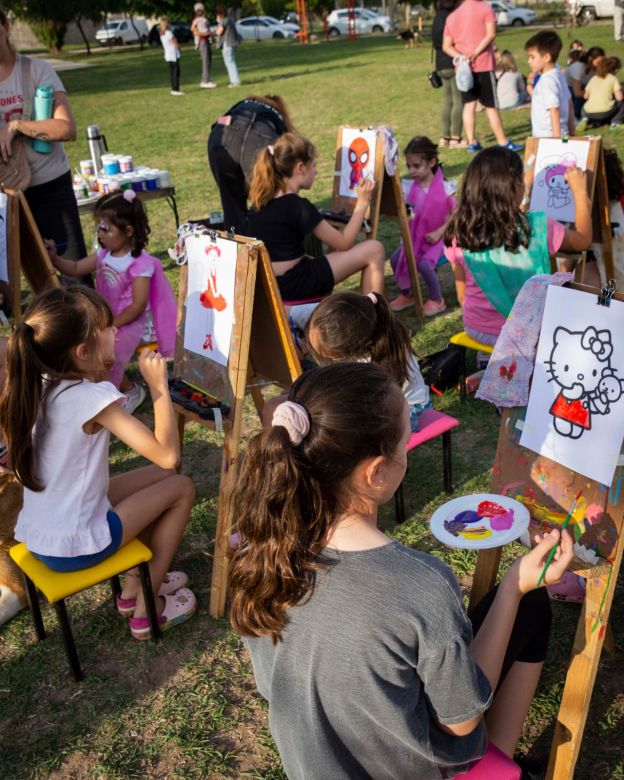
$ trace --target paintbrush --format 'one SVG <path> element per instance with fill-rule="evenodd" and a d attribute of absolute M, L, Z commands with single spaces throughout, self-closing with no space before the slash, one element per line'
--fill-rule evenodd
<path fill-rule="evenodd" d="M 537 583 L 537 587 L 539 588 L 545 576 L 547 570 L 553 559 L 558 546 L 556 544 L 551 550 L 547 558 L 545 565 Z M 578 502 L 582 494 L 582 490 L 578 492 L 578 493 L 571 508 L 566 517 L 561 527 L 561 534 L 566 529 L 576 508 Z"/>

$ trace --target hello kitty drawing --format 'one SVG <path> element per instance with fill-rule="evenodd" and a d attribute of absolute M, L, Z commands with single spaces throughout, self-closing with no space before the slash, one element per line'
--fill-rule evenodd
<path fill-rule="evenodd" d="M 618 378 L 611 362 L 613 347 L 610 330 L 598 330 L 591 325 L 583 331 L 573 331 L 561 326 L 554 329 L 552 349 L 549 360 L 545 361 L 550 375 L 549 382 L 554 382 L 561 388 L 549 411 L 553 418 L 554 430 L 562 436 L 578 440 L 586 430 L 591 430 L 593 414 L 608 415 L 613 404 L 617 403 L 624 393 L 624 381 Z"/>

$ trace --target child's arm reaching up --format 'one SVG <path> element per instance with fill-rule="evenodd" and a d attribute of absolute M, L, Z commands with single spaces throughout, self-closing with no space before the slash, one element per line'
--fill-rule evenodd
<path fill-rule="evenodd" d="M 589 201 L 587 190 L 585 172 L 574 165 L 568 169 L 565 175 L 574 199 L 575 211 L 575 223 L 574 228 L 567 228 L 561 246 L 562 251 L 573 252 L 582 252 L 591 245 L 593 235 Z"/>
<path fill-rule="evenodd" d="M 154 428 L 153 432 L 137 419 L 128 413 L 116 403 L 111 404 L 94 417 L 92 421 L 104 427 L 136 452 L 161 467 L 167 469 L 176 468 L 180 458 L 178 431 L 168 388 L 166 359 L 159 354 L 143 349 L 138 361 L 140 371 L 150 390 L 154 407 Z"/>
<path fill-rule="evenodd" d="M 357 201 L 352 216 L 342 232 L 338 230 L 329 224 L 326 220 L 322 220 L 313 231 L 314 235 L 333 249 L 337 251 L 346 251 L 353 246 L 360 230 L 371 199 L 375 184 L 373 180 L 365 180 L 357 186 Z"/>
<path fill-rule="evenodd" d="M 132 303 L 121 312 L 114 318 L 113 325 L 118 328 L 134 321 L 144 312 L 147 307 L 149 299 L 150 277 L 136 277 L 132 283 Z"/>
<path fill-rule="evenodd" d="M 56 269 L 66 276 L 81 276 L 95 272 L 97 263 L 97 254 L 94 253 L 78 261 L 68 260 L 58 256 L 56 244 L 54 240 L 50 239 L 45 239 L 44 244 L 52 263 Z"/>

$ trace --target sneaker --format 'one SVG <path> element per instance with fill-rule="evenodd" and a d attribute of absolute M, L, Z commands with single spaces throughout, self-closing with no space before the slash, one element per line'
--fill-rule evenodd
<path fill-rule="evenodd" d="M 201 82 L 200 84 L 200 88 L 208 88 L 208 89 L 217 87 L 217 83 L 210 81 L 208 82 Z"/>
<path fill-rule="evenodd" d="M 400 293 L 396 298 L 389 302 L 389 307 L 395 312 L 399 312 L 414 306 L 415 304 L 415 299 L 411 296 Z"/>
<path fill-rule="evenodd" d="M 516 152 L 518 152 L 524 149 L 524 145 L 520 144 L 516 144 L 516 143 L 510 140 L 505 144 L 500 146 L 509 150 Z"/>
<path fill-rule="evenodd" d="M 576 124 L 576 130 L 583 129 L 584 129 L 587 124 L 587 119 L 583 116 Z"/>
<path fill-rule="evenodd" d="M 145 389 L 141 384 L 135 383 L 131 389 L 126 394 L 126 400 L 123 407 L 128 414 L 133 414 L 135 410 L 139 407 L 146 397 L 146 393 Z"/>
<path fill-rule="evenodd" d="M 179 90 L 171 90 L 171 92 L 170 94 L 174 96 L 181 96 L 185 94 L 185 93 Z"/>
<path fill-rule="evenodd" d="M 442 299 L 439 301 L 434 301 L 430 299 L 424 304 L 423 308 L 423 312 L 426 317 L 434 316 L 441 313 L 446 310 L 446 305 L 444 299 Z"/>
<path fill-rule="evenodd" d="M 241 86 L 241 85 L 240 81 L 239 83 L 232 83 L 228 84 L 228 88 L 236 88 Z"/>
<path fill-rule="evenodd" d="M 476 153 L 482 150 L 483 148 L 481 144 L 477 141 L 477 142 L 471 144 L 467 144 L 466 150 L 470 153 Z"/>

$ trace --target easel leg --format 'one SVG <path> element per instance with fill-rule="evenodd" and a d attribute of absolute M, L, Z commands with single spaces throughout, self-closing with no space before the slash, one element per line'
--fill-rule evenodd
<path fill-rule="evenodd" d="M 479 602 L 491 589 L 495 584 L 501 557 L 502 548 L 496 548 L 492 549 L 478 551 L 477 562 L 471 592 L 468 610 L 472 610 Z"/>

